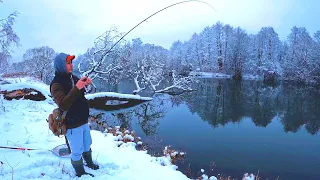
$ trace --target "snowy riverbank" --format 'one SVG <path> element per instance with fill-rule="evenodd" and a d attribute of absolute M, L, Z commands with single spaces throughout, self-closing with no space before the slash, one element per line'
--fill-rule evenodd
<path fill-rule="evenodd" d="M 220 73 L 204 72 L 197 72 L 194 71 L 190 72 L 190 75 L 193 76 L 197 76 L 203 78 L 209 78 L 230 79 L 232 78 L 232 76 L 227 74 Z M 262 77 L 255 75 L 243 75 L 242 79 L 243 78 L 245 80 L 263 80 L 263 77 Z"/>

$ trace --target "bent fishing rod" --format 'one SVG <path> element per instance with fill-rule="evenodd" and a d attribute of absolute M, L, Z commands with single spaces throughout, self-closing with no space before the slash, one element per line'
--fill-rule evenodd
<path fill-rule="evenodd" d="M 185 0 L 187 1 L 183 1 L 172 4 L 164 8 L 163 8 L 152 14 L 143 20 L 132 28 L 126 33 L 114 44 L 105 52 L 102 55 L 98 63 L 94 65 L 92 69 L 87 73 L 85 75 L 84 81 L 86 81 L 86 77 L 89 77 L 90 74 L 94 72 L 95 72 L 96 69 L 99 68 L 103 61 L 106 55 L 108 55 L 115 46 L 127 35 L 137 27 L 141 24 L 146 21 L 153 16 L 171 7 L 181 4 L 191 2 L 196 2 L 203 3 L 211 8 L 216 11 L 216 9 L 208 3 L 200 0 Z"/>

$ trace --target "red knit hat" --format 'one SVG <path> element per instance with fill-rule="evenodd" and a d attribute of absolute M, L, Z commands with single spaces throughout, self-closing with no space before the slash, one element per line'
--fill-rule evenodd
<path fill-rule="evenodd" d="M 75 55 L 69 55 L 66 57 L 66 61 L 72 61 L 75 57 Z"/>

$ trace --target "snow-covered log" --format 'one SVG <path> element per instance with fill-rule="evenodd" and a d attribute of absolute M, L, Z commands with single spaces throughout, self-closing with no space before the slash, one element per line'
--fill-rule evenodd
<path fill-rule="evenodd" d="M 141 97 L 138 95 L 123 94 L 111 92 L 102 92 L 98 93 L 85 95 L 85 96 L 88 101 L 89 107 L 92 108 L 104 110 L 108 111 L 121 109 L 124 108 L 128 108 L 142 103 L 148 101 L 152 100 L 152 98 L 146 97 Z"/>
<path fill-rule="evenodd" d="M 41 101 L 48 100 L 52 99 L 50 94 L 49 87 L 49 86 L 44 84 L 30 83 L 14 83 L 10 84 L 6 84 L 0 85 L 0 94 L 3 94 L 4 98 L 8 100 L 17 99 L 21 99 L 21 98 L 33 100 L 37 101 Z"/>
<path fill-rule="evenodd" d="M 0 91 L 0 94 L 3 94 L 4 99 L 9 100 L 15 99 L 17 100 L 23 98 L 23 99 L 27 99 L 37 101 L 41 101 L 46 100 L 46 98 L 41 92 L 31 88 L 23 88 L 25 89 L 21 89 L 10 91 Z"/>

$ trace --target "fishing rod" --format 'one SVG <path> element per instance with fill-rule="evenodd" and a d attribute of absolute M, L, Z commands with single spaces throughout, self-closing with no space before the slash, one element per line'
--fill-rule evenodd
<path fill-rule="evenodd" d="M 66 144 L 61 144 L 63 145 L 56 146 L 56 147 L 52 149 L 48 149 L 32 148 L 17 147 L 1 146 L 0 145 L 0 149 L 19 150 L 24 151 L 49 151 L 53 153 L 55 155 L 59 157 L 66 157 L 66 158 L 70 157 L 70 152 Z"/>
<path fill-rule="evenodd" d="M 99 68 L 103 61 L 106 55 L 108 55 L 115 46 L 127 35 L 137 27 L 141 24 L 146 21 L 153 16 L 171 7 L 181 4 L 191 2 L 196 2 L 203 3 L 207 5 L 212 8 L 212 9 L 216 11 L 216 9 L 208 3 L 200 0 L 185 0 L 187 1 L 183 1 L 172 4 L 164 8 L 163 8 L 152 14 L 143 20 L 132 28 L 126 33 L 114 44 L 104 53 L 102 55 L 98 63 L 94 65 L 92 69 L 87 73 L 85 75 L 87 78 L 91 73 L 95 72 L 96 69 Z M 86 78 L 84 78 L 84 81 L 86 81 Z"/>
<path fill-rule="evenodd" d="M 46 150 L 44 149 L 38 149 L 28 148 L 16 147 L 12 147 L 0 146 L 1 149 L 6 149 L 19 150 Z"/>

